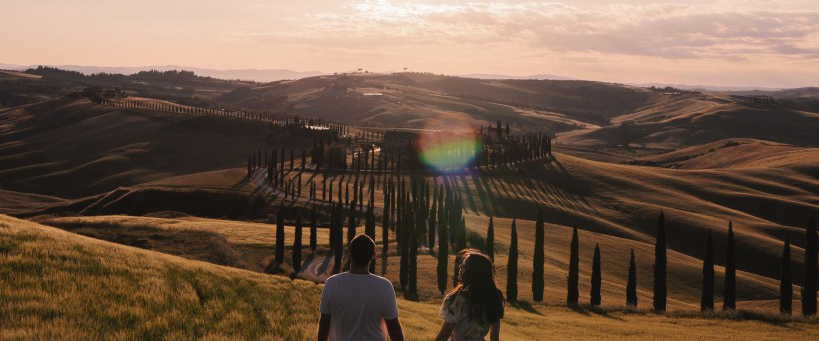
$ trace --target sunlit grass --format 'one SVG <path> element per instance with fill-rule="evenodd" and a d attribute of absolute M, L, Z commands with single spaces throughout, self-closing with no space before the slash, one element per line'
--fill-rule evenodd
<path fill-rule="evenodd" d="M 230 268 L 104 242 L 0 215 L 0 339 L 237 339 L 307 340 L 314 337 L 321 285 Z M 599 338 L 628 339 L 636 337 L 654 339 L 761 339 L 782 338 L 807 340 L 819 337 L 816 321 L 755 318 L 751 316 L 716 316 L 702 319 L 697 313 L 657 315 L 644 311 L 625 311 L 619 308 L 605 309 L 570 309 L 565 307 L 537 305 L 533 307 L 508 307 L 502 329 L 502 339 L 580 339 Z M 433 338 L 440 322 L 436 316 L 439 302 L 435 300 L 415 302 L 400 299 L 401 320 L 409 340 L 427 340 Z"/>

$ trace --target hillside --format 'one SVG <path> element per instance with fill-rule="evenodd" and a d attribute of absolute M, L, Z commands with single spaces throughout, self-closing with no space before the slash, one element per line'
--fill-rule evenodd
<path fill-rule="evenodd" d="M 675 149 L 705 144 L 728 138 L 750 138 L 797 145 L 819 146 L 819 113 L 797 110 L 781 104 L 757 103 L 748 98 L 694 94 L 669 97 L 629 113 L 611 119 L 611 125 L 599 128 L 589 128 L 562 133 L 556 138 L 557 143 L 586 147 L 602 147 L 629 144 L 652 148 Z"/>
<path fill-rule="evenodd" d="M 4 190 L 0 189 L 0 213 L 7 214 L 18 214 L 35 210 L 46 209 L 50 207 L 65 205 L 68 202 L 64 199 L 48 196 Z"/>
<path fill-rule="evenodd" d="M 664 151 L 713 142 L 728 138 L 752 138 L 797 145 L 819 146 L 819 109 L 813 96 L 784 96 L 771 101 L 743 94 L 676 92 L 595 81 L 515 79 L 482 79 L 418 73 L 366 74 L 359 73 L 319 76 L 265 83 L 223 80 L 199 76 L 187 71 L 141 72 L 130 76 L 106 74 L 86 76 L 76 72 L 48 68 L 37 68 L 26 73 L 4 73 L 0 75 L 0 108 L 35 103 L 60 97 L 93 86 L 115 89 L 123 94 L 201 107 L 238 109 L 285 113 L 345 122 L 366 127 L 395 128 L 399 127 L 455 130 L 493 125 L 499 120 L 515 132 L 542 131 L 560 134 L 556 142 L 573 147 L 609 148 L 626 145 Z M 812 93 L 815 89 L 794 89 L 794 93 Z"/>
<path fill-rule="evenodd" d="M 220 169 L 240 167 L 246 164 L 249 153 L 257 149 L 284 148 L 304 148 L 312 142 L 308 137 L 282 133 L 258 122 L 212 116 L 175 114 L 135 108 L 117 108 L 98 105 L 85 99 L 63 98 L 49 101 L 7 109 L 0 111 L 0 178 L 4 189 L 70 198 L 75 198 L 103 193 L 120 187 L 138 184 L 173 176 Z"/>
<path fill-rule="evenodd" d="M 410 73 L 390 74 L 360 74 L 314 77 L 238 89 L 217 99 L 232 106 L 266 110 L 285 110 L 303 115 L 350 121 L 375 126 L 445 129 L 449 126 L 466 123 L 474 126 L 494 124 L 499 119 L 519 129 L 543 127 L 553 131 L 563 131 L 577 127 L 605 125 L 610 117 L 626 113 L 646 105 L 662 96 L 643 89 L 607 83 L 583 81 L 521 80 L 493 80 Z"/>
<path fill-rule="evenodd" d="M 710 143 L 681 149 L 666 153 L 633 159 L 627 163 L 631 164 L 686 169 L 737 168 L 773 168 L 807 166 L 814 164 L 819 156 L 819 148 L 809 148 L 752 139 L 726 139 Z"/>
<path fill-rule="evenodd" d="M 321 287 L 308 282 L 260 274 L 176 257 L 97 240 L 0 215 L 0 303 L 1 339 L 49 339 L 58 338 L 89 339 L 106 338 L 249 339 L 307 340 L 314 336 Z M 524 309 L 508 306 L 502 329 L 501 339 L 584 339 L 593 338 L 632 339 L 636 337 L 652 339 L 677 337 L 696 339 L 718 335 L 725 339 L 769 338 L 806 338 L 819 337 L 815 322 L 808 323 L 773 319 L 773 323 L 754 320 L 760 315 L 747 314 L 723 319 L 704 319 L 694 314 L 659 316 L 642 312 L 627 313 L 604 310 L 571 309 L 538 305 Z M 439 302 L 415 302 L 399 299 L 400 317 L 409 340 L 425 340 L 434 337 L 439 325 L 436 315 Z"/>

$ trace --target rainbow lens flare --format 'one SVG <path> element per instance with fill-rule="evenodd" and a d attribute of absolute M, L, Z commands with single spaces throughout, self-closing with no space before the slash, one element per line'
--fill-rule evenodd
<path fill-rule="evenodd" d="M 428 167 L 442 173 L 458 173 L 465 172 L 467 168 L 473 165 L 482 148 L 482 145 L 476 133 L 472 130 L 465 131 L 446 131 L 426 132 L 422 134 L 419 143 L 421 161 Z"/>

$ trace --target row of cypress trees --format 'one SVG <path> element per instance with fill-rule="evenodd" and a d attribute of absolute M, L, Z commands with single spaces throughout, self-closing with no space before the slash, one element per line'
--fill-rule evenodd
<path fill-rule="evenodd" d="M 802 311 L 804 316 L 812 316 L 817 314 L 817 262 L 818 254 L 815 218 L 811 218 L 806 229 L 806 236 L 804 280 L 801 291 L 802 295 Z M 652 306 L 655 311 L 665 311 L 667 306 L 667 247 L 665 217 L 662 211 L 658 218 L 658 225 L 655 246 L 655 260 L 653 268 L 654 281 Z M 735 240 L 732 222 L 729 222 L 725 249 L 726 253 L 723 306 L 723 310 L 736 310 L 736 269 Z M 709 229 L 706 239 L 702 273 L 701 310 L 705 311 L 714 310 L 714 254 L 712 233 Z M 780 312 L 787 314 L 792 313 L 792 290 L 790 250 L 790 240 L 786 238 L 783 249 L 780 288 Z M 570 256 L 567 280 L 567 304 L 574 305 L 578 303 L 579 261 L 579 244 L 577 228 L 574 228 L 570 248 Z M 537 276 L 542 276 L 542 249 L 542 243 L 538 238 L 542 218 L 539 216 L 536 228 L 536 241 L 532 287 L 535 301 L 542 299 L 543 283 Z M 601 304 L 601 280 L 600 247 L 596 244 L 592 264 L 590 304 L 594 306 Z M 634 250 L 630 251 L 630 258 L 626 291 L 626 305 L 637 306 L 637 279 Z M 517 248 L 513 244 L 510 248 L 510 260 L 512 251 Z M 513 243 L 515 240 L 514 220 L 513 222 Z M 514 280 L 516 275 L 510 274 L 509 280 Z M 510 300 L 515 297 L 507 293 Z"/>
<path fill-rule="evenodd" d="M 174 113 L 208 115 L 239 118 L 259 121 L 273 124 L 279 126 L 284 126 L 299 127 L 304 129 L 313 130 L 320 128 L 323 130 L 336 130 L 342 134 L 349 134 L 350 127 L 344 123 L 334 122 L 321 118 L 312 118 L 308 119 L 297 116 L 280 113 L 249 111 L 226 109 L 218 109 L 188 106 L 172 103 L 168 103 L 149 101 L 128 101 L 116 99 L 104 99 L 99 103 L 105 105 L 115 107 L 147 109 Z"/>
<path fill-rule="evenodd" d="M 400 263 L 399 276 L 402 290 L 409 295 L 417 295 L 417 256 L 420 243 L 427 243 L 430 253 L 434 253 L 435 239 L 438 241 L 437 254 L 438 264 L 436 268 L 438 288 L 443 294 L 448 287 L 448 257 L 451 246 L 455 254 L 466 247 L 466 227 L 462 215 L 461 201 L 455 192 L 446 190 L 445 186 L 433 186 L 431 191 L 427 181 L 412 178 L 409 186 L 403 181 L 397 183 L 392 180 L 385 182 L 384 207 L 382 218 L 382 252 L 388 253 L 390 227 L 394 226 L 395 236 L 399 246 Z M 667 307 L 667 237 L 664 211 L 658 215 L 653 272 L 653 290 L 652 309 L 663 312 Z M 805 266 L 802 290 L 802 311 L 805 316 L 816 315 L 817 237 L 815 219 L 811 218 L 806 229 Z M 736 310 L 736 262 L 733 223 L 729 222 L 725 248 L 726 256 L 723 303 L 723 310 Z M 544 241 L 545 237 L 543 212 L 539 211 L 535 227 L 535 248 L 533 254 L 532 293 L 534 301 L 542 301 L 544 288 Z M 701 310 L 714 310 L 714 247 L 712 231 L 706 235 L 702 272 Z M 579 296 L 579 241 L 577 228 L 573 228 L 567 280 L 567 305 L 577 304 Z M 517 282 L 518 248 L 517 221 L 513 218 L 508 256 L 506 293 L 508 301 L 516 301 L 518 294 Z M 780 312 L 791 313 L 792 291 L 790 241 L 786 238 L 783 249 L 780 294 Z M 341 238 L 344 204 L 332 204 L 330 242 L 336 256 L 335 272 L 339 271 L 341 258 L 345 244 Z M 601 305 L 601 251 L 599 245 L 595 245 L 592 263 L 590 305 Z M 625 302 L 629 306 L 637 306 L 637 276 L 634 252 L 632 248 L 630 256 Z M 284 258 L 283 208 L 279 208 L 277 224 L 276 261 L 282 263 Z M 365 233 L 374 238 L 376 225 L 374 210 L 374 194 L 371 190 L 365 218 Z M 301 264 L 301 216 L 296 216 L 296 238 L 294 245 L 293 264 Z M 483 250 L 494 260 L 494 222 L 491 216 Z M 355 202 L 349 208 L 348 241 L 355 235 Z M 315 250 L 316 206 L 311 211 L 311 249 Z M 456 260 L 453 275 L 453 285 L 457 285 L 458 265 Z M 399 217 L 392 219 L 391 214 Z"/>

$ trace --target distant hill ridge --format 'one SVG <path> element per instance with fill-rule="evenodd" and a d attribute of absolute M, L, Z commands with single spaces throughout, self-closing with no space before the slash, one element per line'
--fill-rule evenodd
<path fill-rule="evenodd" d="M 235 69 L 223 70 L 173 65 L 163 65 L 132 67 L 112 67 L 69 65 L 43 65 L 70 71 L 75 71 L 87 75 L 98 73 L 120 74 L 127 75 L 135 74 L 141 71 L 149 71 L 153 70 L 160 71 L 182 70 L 195 72 L 195 75 L 224 79 L 250 80 L 260 82 L 268 82 L 289 79 L 298 79 L 326 74 L 318 71 L 297 71 L 286 69 Z M 39 65 L 25 65 L 4 64 L 0 63 L 0 69 L 22 71 L 31 68 L 35 68 Z"/>

